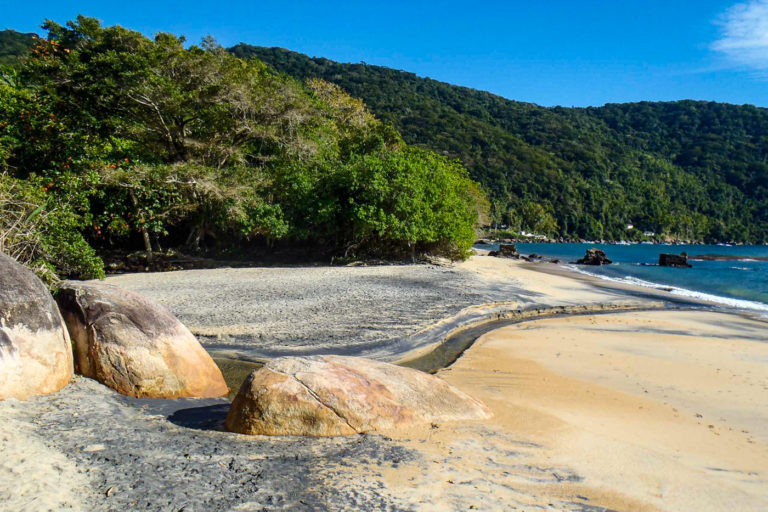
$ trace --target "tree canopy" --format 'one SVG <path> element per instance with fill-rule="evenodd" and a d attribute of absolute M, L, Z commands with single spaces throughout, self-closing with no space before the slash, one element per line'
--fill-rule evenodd
<path fill-rule="evenodd" d="M 28 261 L 41 261 L 52 270 L 72 275 L 95 276 L 102 274 L 97 252 L 140 245 L 150 254 L 168 244 L 190 251 L 241 254 L 282 246 L 303 249 L 317 257 L 378 255 L 396 257 L 432 252 L 456 258 L 465 258 L 473 240 L 473 228 L 482 194 L 459 163 L 433 152 L 408 146 L 396 130 L 370 114 L 363 103 L 323 79 L 301 81 L 281 75 L 257 59 L 238 59 L 207 37 L 200 45 L 187 45 L 183 38 L 161 32 L 152 39 L 119 26 L 102 27 L 97 20 L 81 16 L 63 26 L 47 20 L 44 27 L 49 36 L 36 42 L 26 57 L 0 73 L 0 207 L 3 190 L 28 190 L 33 211 L 62 213 L 69 241 L 40 224 L 36 236 L 43 242 L 30 245 L 23 253 Z M 25 223 L 29 208 L 9 204 Z"/>
<path fill-rule="evenodd" d="M 193 252 L 240 255 L 285 249 L 304 250 L 322 258 L 376 255 L 401 258 L 430 251 L 459 258 L 468 254 L 475 220 L 506 224 L 513 230 L 585 239 L 639 239 L 650 230 L 656 237 L 708 241 L 767 242 L 768 234 L 768 109 L 700 101 L 646 102 L 588 108 L 544 108 L 382 67 L 314 59 L 288 50 L 241 45 L 225 50 L 209 37 L 196 46 L 165 32 L 150 38 L 121 27 L 102 27 L 95 19 L 80 17 L 67 25 L 45 22 L 46 38 L 5 30 L 0 37 L 0 88 L 0 245 L 41 268 L 69 275 L 96 276 L 103 272 L 98 254 L 114 249 L 180 247 Z"/>

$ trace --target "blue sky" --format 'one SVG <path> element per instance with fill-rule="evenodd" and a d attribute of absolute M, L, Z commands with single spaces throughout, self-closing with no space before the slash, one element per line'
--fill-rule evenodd
<path fill-rule="evenodd" d="M 157 0 L 25 2 L 0 0 L 0 27 L 40 32 L 39 26 L 46 17 L 62 23 L 80 13 L 101 19 L 106 25 L 119 24 L 150 35 L 162 30 L 186 36 L 193 43 L 209 33 L 227 47 L 242 41 L 261 46 L 278 46 L 343 62 L 364 62 L 397 68 L 456 84 L 490 91 L 508 98 L 546 105 L 583 106 L 625 101 L 695 99 L 768 106 L 768 0 L 710 0 L 516 1 L 346 1 L 236 1 L 178 2 Z"/>

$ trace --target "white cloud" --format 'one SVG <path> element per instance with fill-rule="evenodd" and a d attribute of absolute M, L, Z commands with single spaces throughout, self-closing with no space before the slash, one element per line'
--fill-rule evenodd
<path fill-rule="evenodd" d="M 712 49 L 722 53 L 733 65 L 764 71 L 768 70 L 768 0 L 752 0 L 747 2 L 736 4 L 725 12 L 717 23 L 721 25 L 721 37 L 711 45 Z"/>

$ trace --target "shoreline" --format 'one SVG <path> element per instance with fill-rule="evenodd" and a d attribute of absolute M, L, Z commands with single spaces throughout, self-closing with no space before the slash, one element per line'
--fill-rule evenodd
<path fill-rule="evenodd" d="M 485 245 L 503 243 L 514 243 L 567 244 L 589 244 L 612 245 L 652 245 L 675 246 L 688 245 L 692 246 L 705 245 L 709 245 L 723 247 L 736 247 L 753 246 L 757 247 L 768 246 L 768 242 L 764 243 L 722 242 L 709 242 L 689 240 L 662 241 L 646 240 L 639 241 L 631 240 L 612 240 L 610 241 L 602 240 L 569 239 L 561 238 L 556 239 L 548 238 L 496 238 L 488 236 L 477 238 L 474 245 Z"/>
<path fill-rule="evenodd" d="M 656 298 L 670 302 L 719 308 L 741 314 L 756 315 L 761 318 L 768 318 L 768 304 L 759 302 L 720 296 L 659 283 L 647 282 L 642 283 L 633 278 L 616 278 L 592 274 L 587 271 L 571 268 L 567 265 L 561 265 L 544 262 L 525 262 L 526 268 L 552 275 L 557 275 L 587 282 L 598 288 L 603 288 L 611 290 L 622 290 L 629 294 Z"/>
<path fill-rule="evenodd" d="M 675 297 L 679 297 L 681 302 L 689 302 L 710 305 L 714 307 L 721 307 L 736 311 L 768 317 L 768 304 L 762 302 L 719 295 L 693 290 L 686 288 L 643 280 L 629 276 L 622 278 L 596 275 L 590 273 L 586 270 L 564 266 L 566 270 L 582 275 L 596 278 L 601 281 L 645 289 L 666 292 L 671 294 Z"/>
<path fill-rule="evenodd" d="M 0 402 L 0 446 L 6 454 L 8 439 L 17 447 L 0 466 L 0 500 L 21 511 L 34 495 L 36 505 L 77 510 L 155 508 L 341 510 L 387 508 L 393 510 L 537 509 L 586 511 L 607 510 L 695 510 L 678 495 L 669 507 L 627 466 L 623 479 L 612 476 L 605 447 L 616 447 L 628 462 L 656 453 L 654 445 L 627 451 L 626 440 L 614 439 L 609 433 L 635 432 L 648 418 L 632 416 L 629 424 L 616 423 L 616 411 L 629 414 L 637 406 L 662 411 L 633 382 L 620 377 L 597 351 L 569 349 L 570 358 L 555 355 L 571 345 L 548 333 L 584 331 L 583 344 L 598 340 L 611 361 L 647 369 L 637 379 L 664 367 L 665 373 L 649 392 L 674 384 L 665 375 L 675 375 L 689 356 L 667 357 L 654 337 L 665 336 L 697 357 L 700 353 L 747 379 L 739 388 L 741 410 L 760 394 L 764 368 L 719 356 L 717 345 L 734 336 L 734 347 L 747 343 L 753 358 L 761 358 L 768 324 L 661 291 L 604 281 L 545 264 L 478 256 L 451 266 L 272 268 L 222 269 L 110 277 L 107 281 L 145 294 L 165 305 L 195 331 L 241 336 L 235 340 L 202 338 L 203 345 L 212 355 L 269 356 L 340 352 L 394 362 L 433 350 L 452 336 L 470 334 L 471 347 L 460 347 L 456 361 L 437 375 L 487 404 L 496 415 L 488 421 L 426 425 L 410 431 L 327 439 L 250 437 L 221 431 L 228 400 L 130 400 L 82 376 L 59 393 L 23 402 Z M 713 434 L 698 422 L 718 423 L 717 388 L 709 387 L 700 405 L 706 418 L 678 423 L 660 413 L 652 430 L 661 425 L 707 442 Z M 665 460 L 657 469 L 647 461 L 641 474 L 667 472 L 674 486 L 698 470 Z M 761 468 L 736 498 L 744 510 L 760 510 L 751 487 L 766 480 Z M 705 470 L 709 486 L 731 488 L 741 473 Z M 47 460 L 55 460 L 66 478 L 51 487 L 31 485 L 46 476 Z M 766 442 L 759 428 L 751 436 L 758 449 L 753 470 L 759 466 Z M 732 423 L 757 421 L 725 409 L 721 415 Z M 682 402 L 702 391 L 681 387 L 673 397 Z M 529 342 L 508 346 L 509 331 L 529 336 Z M 713 465 L 725 451 L 709 451 L 711 466 L 733 470 L 739 465 Z M 717 381 L 708 376 L 688 379 L 695 386 Z M 312 476 L 308 482 L 296 482 L 297 470 Z M 607 400 L 594 402 L 585 399 L 598 392 Z M 595 432 L 597 419 L 612 427 Z M 492 324 L 507 315 L 508 326 Z M 733 433 L 720 434 L 736 443 Z M 568 395 L 579 388 L 585 395 Z"/>
<path fill-rule="evenodd" d="M 602 280 L 660 290 L 667 290 L 678 296 L 733 308 L 756 311 L 768 316 L 768 284 L 760 277 L 768 257 L 763 246 L 743 246 L 723 249 L 722 253 L 716 253 L 718 248 L 710 245 L 705 247 L 709 254 L 696 254 L 693 247 L 687 248 L 689 261 L 696 262 L 693 270 L 682 270 L 673 274 L 652 269 L 662 267 L 656 263 L 658 255 L 667 251 L 657 249 L 628 251 L 619 244 L 613 248 L 601 246 L 609 256 L 615 256 L 614 265 L 597 267 L 567 263 L 579 257 L 573 250 L 562 247 L 549 250 L 535 243 L 521 245 L 522 252 L 539 251 L 549 256 L 542 259 L 533 259 L 533 263 L 543 263 L 554 258 L 565 261 L 562 266 L 577 273 L 595 276 Z M 755 293 L 751 293 L 752 288 L 743 286 L 728 287 L 729 281 L 736 283 L 753 278 Z M 474 250 L 481 254 L 486 254 L 496 246 L 476 246 Z M 686 277 L 692 272 L 696 273 L 701 265 L 700 280 Z M 747 266 L 725 267 L 717 263 L 740 263 Z M 747 270 L 758 271 L 752 276 L 746 276 L 738 272 Z M 579 244 L 584 247 L 599 247 L 593 244 Z M 706 284 L 711 279 L 715 286 Z M 747 247 L 755 249 L 750 251 Z"/>

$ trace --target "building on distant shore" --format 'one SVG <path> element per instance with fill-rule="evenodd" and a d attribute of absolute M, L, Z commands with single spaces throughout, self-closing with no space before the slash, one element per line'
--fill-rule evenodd
<path fill-rule="evenodd" d="M 520 232 L 523 237 L 525 237 L 539 239 L 546 240 L 548 236 L 540 234 L 529 233 L 524 230 Z"/>

